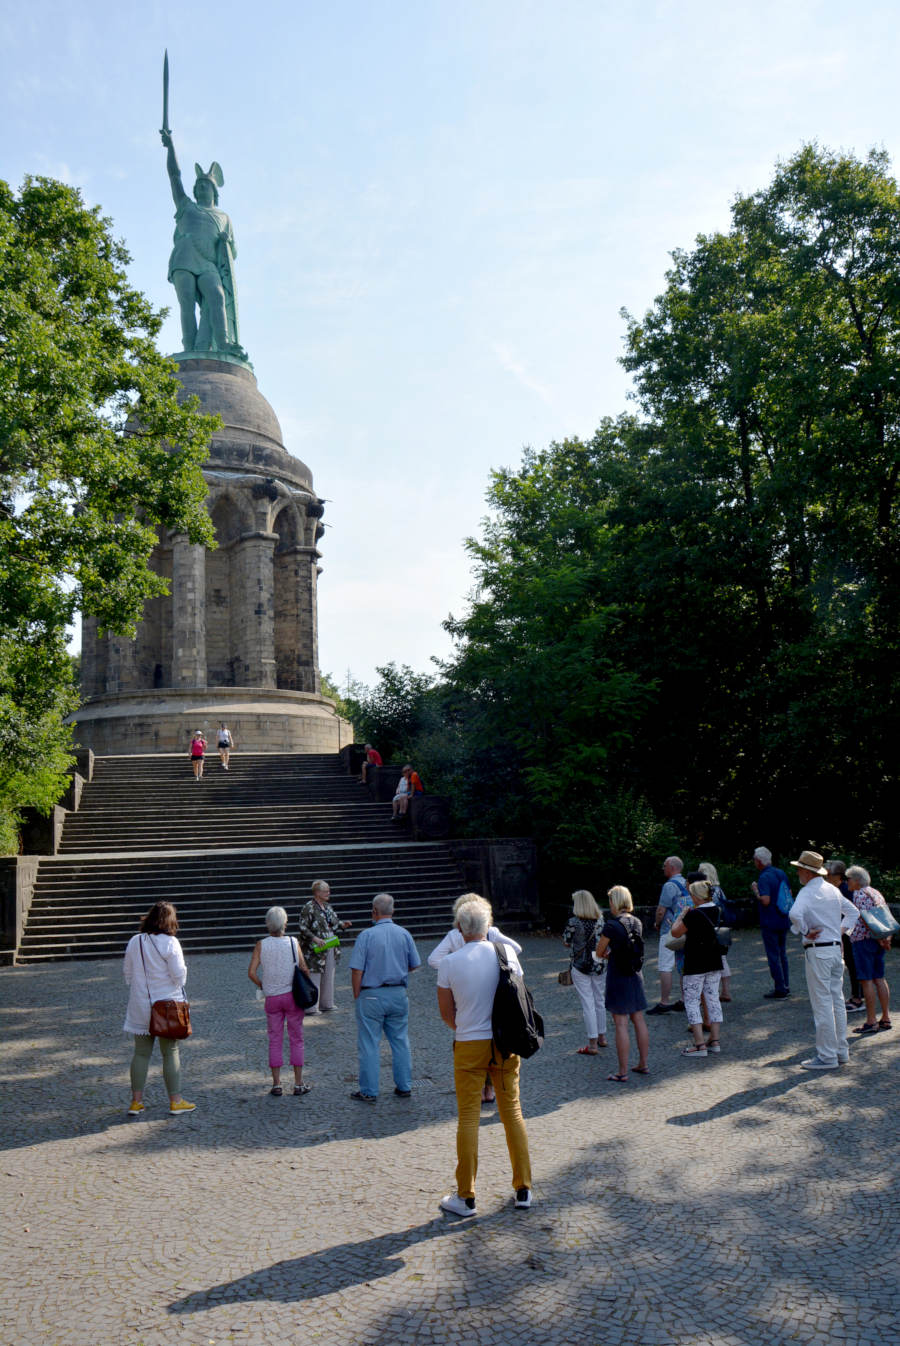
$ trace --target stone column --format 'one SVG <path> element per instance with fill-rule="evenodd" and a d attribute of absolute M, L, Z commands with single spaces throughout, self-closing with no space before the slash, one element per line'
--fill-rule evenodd
<path fill-rule="evenodd" d="M 135 642 L 123 636 L 110 634 L 105 638 L 108 649 L 104 692 L 108 695 L 125 693 L 136 689 L 135 657 Z"/>
<path fill-rule="evenodd" d="M 235 681 L 238 686 L 270 688 L 276 687 L 276 668 L 274 634 L 274 579 L 273 556 L 278 537 L 275 533 L 259 532 L 243 536 L 235 549 L 232 561 L 232 612 L 231 619 L 232 641 L 236 658 Z"/>
<path fill-rule="evenodd" d="M 205 687 L 207 682 L 206 655 L 205 582 L 205 547 L 190 543 L 185 535 L 176 535 L 172 541 L 172 687 L 191 688 Z"/>
<path fill-rule="evenodd" d="M 313 692 L 318 692 L 315 593 L 318 553 L 314 547 L 294 546 L 277 552 L 275 558 L 275 649 L 277 664 L 277 685 L 281 688 Z"/>
<path fill-rule="evenodd" d="M 89 699 L 103 694 L 103 675 L 105 668 L 101 671 L 101 662 L 105 665 L 105 651 L 101 652 L 96 617 L 84 616 L 82 626 L 81 663 L 80 681 L 83 699 Z"/>

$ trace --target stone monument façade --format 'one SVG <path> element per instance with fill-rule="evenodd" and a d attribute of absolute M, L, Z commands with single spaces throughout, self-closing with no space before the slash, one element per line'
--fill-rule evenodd
<path fill-rule="evenodd" d="M 175 240 L 168 271 L 180 303 L 183 350 L 174 355 L 185 396 L 196 395 L 204 412 L 219 414 L 223 427 L 214 434 L 204 474 L 209 490 L 207 503 L 218 543 L 216 550 L 190 544 L 183 535 L 160 535 L 150 566 L 169 580 L 170 594 L 149 601 L 134 640 L 99 633 L 94 621 L 86 618 L 82 636 L 82 706 L 77 715 L 77 744 L 101 754 L 185 751 L 191 735 L 199 727 L 213 744 L 218 723 L 226 720 L 239 748 L 257 751 L 337 751 L 353 738 L 351 728 L 321 694 L 317 633 L 317 588 L 324 503 L 316 494 L 309 468 L 286 450 L 276 414 L 261 393 L 238 336 L 234 233 L 228 216 L 218 208 L 218 188 L 225 184 L 221 167 L 215 161 L 207 174 L 197 163 L 193 202 L 184 191 L 168 121 L 168 68 L 166 64 L 163 139 L 176 214 Z"/>

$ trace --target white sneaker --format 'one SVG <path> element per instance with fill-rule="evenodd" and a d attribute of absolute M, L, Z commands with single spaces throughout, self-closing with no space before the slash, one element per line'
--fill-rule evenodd
<path fill-rule="evenodd" d="M 455 1194 L 448 1194 L 442 1198 L 439 1204 L 441 1209 L 446 1212 L 454 1214 L 462 1218 L 472 1217 L 476 1215 L 475 1205 L 469 1206 L 464 1199 Z"/>
<path fill-rule="evenodd" d="M 802 1068 L 809 1070 L 829 1070 L 838 1068 L 838 1062 L 830 1063 L 822 1060 L 817 1056 L 801 1062 Z"/>

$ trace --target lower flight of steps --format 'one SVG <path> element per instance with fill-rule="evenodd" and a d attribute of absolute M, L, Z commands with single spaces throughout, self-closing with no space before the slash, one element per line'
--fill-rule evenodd
<path fill-rule="evenodd" d="M 102 854 L 87 858 L 63 854 L 41 859 L 26 930 L 16 960 L 21 963 L 78 958 L 121 957 L 142 916 L 158 899 L 174 902 L 178 913 L 180 942 L 187 953 L 250 950 L 257 939 L 265 935 L 264 915 L 269 906 L 284 906 L 294 928 L 300 905 L 309 899 L 312 880 L 323 877 L 331 885 L 332 903 L 341 918 L 354 922 L 345 942 L 370 922 L 372 897 L 382 890 L 395 896 L 395 918 L 417 938 L 439 937 L 449 929 L 451 905 L 463 890 L 460 875 L 449 848 L 442 843 L 370 843 L 304 847 L 216 849 L 177 854 L 171 852 Z"/>

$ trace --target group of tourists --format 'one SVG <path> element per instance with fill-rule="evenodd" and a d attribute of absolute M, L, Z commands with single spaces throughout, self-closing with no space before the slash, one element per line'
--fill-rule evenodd
<path fill-rule="evenodd" d="M 588 890 L 573 893 L 573 913 L 564 934 L 588 1040 L 578 1053 L 593 1056 L 607 1043 L 606 1016 L 612 1014 L 618 1067 L 607 1078 L 618 1085 L 650 1072 L 647 1015 L 684 1011 L 691 1040 L 681 1054 L 691 1060 L 721 1053 L 722 1002 L 729 1002 L 726 921 L 734 918 L 713 866 L 707 863 L 682 878 L 682 860 L 668 856 L 654 922 L 660 935 L 660 1002 L 648 1011 L 643 979 L 644 939 L 629 890 L 620 884 L 610 888 L 605 918 Z M 890 1030 L 889 989 L 884 976 L 884 952 L 897 925 L 866 870 L 805 850 L 792 864 L 802 884 L 797 894 L 765 848 L 756 849 L 753 892 L 763 912 L 773 908 L 761 930 L 775 986 L 768 998 L 783 999 L 790 994 L 785 940 L 788 927 L 801 936 L 807 984 L 815 1023 L 816 1055 L 801 1064 L 808 1070 L 836 1069 L 848 1060 L 847 1013 L 859 1007 L 843 997 L 844 935 L 848 937 L 865 1019 L 856 1031 L 861 1036 Z M 494 926 L 490 903 L 469 892 L 454 904 L 452 928 L 427 959 L 437 974 L 438 1014 L 454 1035 L 453 1067 L 458 1116 L 456 1190 L 440 1200 L 441 1209 L 462 1219 L 474 1216 L 479 1122 L 482 1107 L 496 1103 L 511 1162 L 515 1208 L 528 1210 L 533 1199 L 527 1134 L 519 1100 L 520 1056 L 498 1050 L 493 1004 L 501 976 L 522 978 L 521 946 Z M 268 934 L 255 945 L 247 972 L 266 1008 L 271 1095 L 281 1097 L 286 1032 L 295 1097 L 307 1094 L 311 1086 L 303 1078 L 305 1013 L 326 1013 L 334 1008 L 334 986 L 341 934 L 352 926 L 332 909 L 328 882 L 316 880 L 299 916 L 297 937 L 289 933 L 285 908 L 271 907 L 264 917 Z M 394 897 L 382 892 L 373 899 L 372 924 L 358 934 L 349 959 L 357 1030 L 358 1085 L 349 1098 L 370 1107 L 378 1103 L 380 1084 L 380 1043 L 383 1035 L 390 1046 L 394 1095 L 409 1100 L 413 1085 L 407 986 L 421 961 L 411 934 L 393 921 Z M 170 1115 L 196 1109 L 181 1093 L 178 1036 L 186 1036 L 185 968 L 174 905 L 157 902 L 126 949 L 124 971 L 130 991 L 124 1029 L 134 1037 L 129 1118 L 145 1113 L 144 1087 L 155 1038 L 159 1037 Z M 298 968 L 312 984 L 313 1007 L 298 1004 L 295 983 Z M 629 1067 L 629 1022 L 636 1038 L 638 1060 Z M 682 1000 L 670 1001 L 674 971 L 680 972 Z"/>
<path fill-rule="evenodd" d="M 633 1025 L 639 1057 L 631 1073 L 648 1074 L 649 1037 L 645 1017 L 684 1011 L 692 1042 L 682 1050 L 683 1057 L 697 1059 L 721 1053 L 722 1004 L 731 1001 L 728 955 L 736 913 L 723 892 L 714 866 L 707 861 L 685 877 L 681 858 L 670 855 L 662 864 L 664 879 L 655 914 L 658 947 L 659 1002 L 648 1010 L 643 983 L 643 927 L 633 914 L 631 893 L 619 885 L 608 891 L 609 917 L 604 920 L 591 894 L 584 889 L 573 893 L 573 913 L 562 936 L 570 951 L 570 977 L 580 999 L 587 1040 L 577 1053 L 594 1056 L 606 1043 L 606 1012 L 614 1017 L 618 1069 L 606 1078 L 621 1085 L 629 1080 L 629 1021 Z M 806 850 L 793 862 L 802 885 L 795 898 L 787 873 L 773 865 L 769 848 L 757 847 L 752 859 L 758 874 L 750 888 L 759 906 L 760 928 L 773 983 L 766 999 L 783 1000 L 790 996 L 787 935 L 790 930 L 801 937 L 807 986 L 815 1022 L 816 1054 L 800 1064 L 807 1070 L 831 1070 L 848 1061 L 847 1014 L 866 1010 L 866 1020 L 853 1032 L 863 1036 L 891 1030 L 889 987 L 884 974 L 884 955 L 899 927 L 865 869 Z M 671 1001 L 674 972 L 681 977 L 681 999 Z M 850 998 L 844 999 L 843 978 L 845 965 L 850 978 Z"/>
<path fill-rule="evenodd" d="M 491 945 L 503 944 L 507 968 L 521 977 L 520 946 L 493 927 L 491 906 L 477 894 L 465 894 L 454 905 L 452 929 L 428 960 L 438 970 L 438 1012 L 454 1034 L 454 1075 L 458 1108 L 456 1192 L 442 1198 L 441 1209 L 462 1218 L 474 1216 L 479 1122 L 482 1105 L 496 1102 L 511 1158 L 515 1208 L 528 1209 L 532 1203 L 530 1158 L 519 1098 L 519 1056 L 494 1050 L 492 1012 L 501 967 Z M 265 1005 L 272 1096 L 283 1097 L 284 1036 L 287 1032 L 294 1096 L 307 1095 L 311 1086 L 303 1080 L 305 1012 L 326 1012 L 333 1008 L 334 969 L 340 956 L 339 933 L 350 928 L 331 908 L 329 884 L 317 879 L 299 917 L 299 938 L 287 933 L 288 915 L 282 907 L 270 907 L 265 918 L 268 933 L 254 948 L 247 973 Z M 358 1087 L 349 1098 L 368 1106 L 377 1104 L 380 1084 L 380 1042 L 383 1034 L 390 1045 L 394 1094 L 403 1101 L 412 1097 L 412 1061 L 409 1037 L 408 977 L 421 963 L 412 935 L 393 921 L 394 899 L 382 892 L 373 899 L 372 924 L 358 935 L 349 960 L 357 1026 Z M 158 901 L 147 914 L 126 949 L 124 971 L 130 993 L 124 1029 L 134 1037 L 129 1118 L 139 1118 L 146 1110 L 143 1093 L 155 1038 L 159 1039 L 171 1116 L 194 1111 L 197 1105 L 182 1097 L 178 1041 L 154 1024 L 164 1006 L 185 1006 L 186 965 L 179 941 L 177 913 L 173 904 Z M 306 1011 L 295 1000 L 294 981 L 298 967 L 309 977 L 319 995 L 315 1009 Z"/>
<path fill-rule="evenodd" d="M 199 781 L 203 776 L 205 755 L 208 742 L 202 731 L 198 729 L 192 736 L 189 752 L 194 778 Z M 229 771 L 229 762 L 231 750 L 235 747 L 233 737 L 225 722 L 220 722 L 216 735 L 218 755 L 222 766 L 225 771 Z"/>

